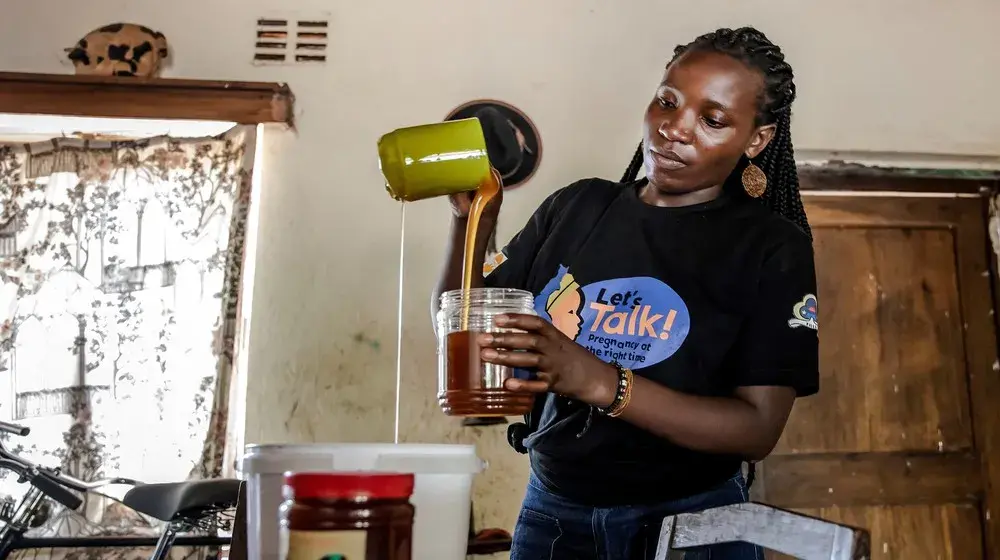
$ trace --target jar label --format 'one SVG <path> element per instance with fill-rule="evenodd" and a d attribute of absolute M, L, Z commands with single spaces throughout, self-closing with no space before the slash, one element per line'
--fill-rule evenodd
<path fill-rule="evenodd" d="M 343 531 L 294 531 L 288 531 L 287 538 L 287 549 L 286 560 L 366 560 L 366 548 L 367 532 L 363 530 Z"/>

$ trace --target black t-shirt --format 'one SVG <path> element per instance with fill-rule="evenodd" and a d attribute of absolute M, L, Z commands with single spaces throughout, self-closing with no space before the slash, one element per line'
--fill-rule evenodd
<path fill-rule="evenodd" d="M 695 206 L 668 208 L 647 205 L 638 196 L 639 183 L 623 184 L 588 178 L 549 195 L 526 225 L 487 267 L 486 286 L 521 288 L 536 294 L 535 309 L 564 333 L 605 361 L 616 361 L 639 375 L 676 390 L 694 395 L 731 396 L 736 386 L 789 385 L 802 397 L 818 391 L 818 351 L 815 272 L 811 240 L 795 225 L 749 197 L 729 195 Z M 575 501 L 596 506 L 643 504 L 687 497 L 709 489 L 735 475 L 742 461 L 739 457 L 705 453 L 683 448 L 623 421 L 594 413 L 588 405 L 549 393 L 538 397 L 546 399 L 538 430 L 525 440 L 535 474 L 553 491 Z"/>

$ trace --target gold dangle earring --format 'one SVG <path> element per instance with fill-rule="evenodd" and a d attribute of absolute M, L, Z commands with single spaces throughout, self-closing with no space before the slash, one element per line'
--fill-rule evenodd
<path fill-rule="evenodd" d="M 748 163 L 742 173 L 742 183 L 745 191 L 751 198 L 758 198 L 762 196 L 766 190 L 767 186 L 767 178 L 762 169 L 755 165 L 752 160 L 748 158 Z"/>

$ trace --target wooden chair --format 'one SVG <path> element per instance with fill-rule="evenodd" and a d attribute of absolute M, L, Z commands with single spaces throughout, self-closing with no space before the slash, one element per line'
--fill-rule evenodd
<path fill-rule="evenodd" d="M 474 511 L 474 503 L 470 509 L 470 514 L 469 533 L 467 549 L 467 556 L 473 556 L 490 555 L 503 552 L 509 552 L 512 544 L 510 532 L 500 529 L 489 529 L 476 531 L 475 526 Z"/>
<path fill-rule="evenodd" d="M 756 503 L 746 503 L 714 508 L 699 512 L 682 514 L 665 518 L 661 526 L 655 560 L 667 560 L 675 550 L 735 541 L 747 542 L 803 560 L 868 560 L 870 556 L 870 538 L 867 530 L 850 527 Z"/>

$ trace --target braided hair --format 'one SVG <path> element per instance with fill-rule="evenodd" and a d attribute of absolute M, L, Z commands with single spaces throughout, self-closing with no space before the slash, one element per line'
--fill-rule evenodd
<path fill-rule="evenodd" d="M 791 137 L 790 125 L 791 107 L 796 95 L 792 68 L 785 60 L 780 48 L 772 43 L 763 33 L 751 27 L 744 27 L 737 29 L 722 28 L 699 37 L 690 43 L 676 47 L 670 64 L 686 52 L 708 51 L 727 55 L 760 72 L 764 80 L 764 87 L 758 100 L 755 126 L 776 125 L 775 133 L 771 141 L 758 157 L 756 163 L 768 178 L 768 186 L 762 198 L 763 202 L 773 211 L 793 222 L 811 238 L 811 232 L 802 203 Z M 643 147 L 641 141 L 621 180 L 622 183 L 634 181 L 643 163 Z M 726 181 L 726 185 L 739 185 L 741 173 L 749 162 L 745 156 Z"/>

